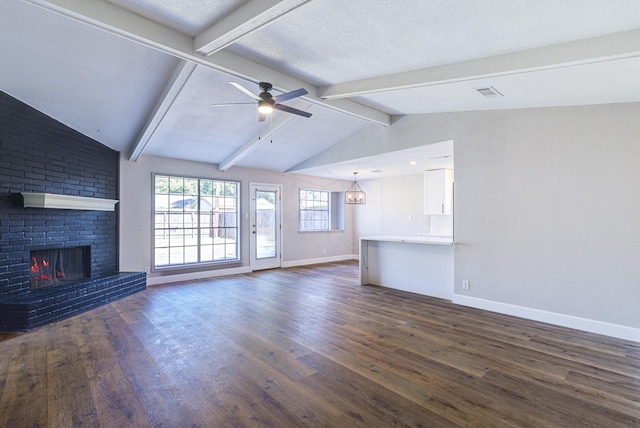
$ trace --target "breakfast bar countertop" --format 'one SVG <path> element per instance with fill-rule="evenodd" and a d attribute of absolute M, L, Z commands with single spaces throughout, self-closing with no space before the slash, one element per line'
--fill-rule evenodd
<path fill-rule="evenodd" d="M 423 244 L 448 245 L 454 245 L 453 237 L 449 236 L 423 235 L 382 235 L 380 236 L 361 237 L 360 240 L 376 241 L 401 242 Z"/>

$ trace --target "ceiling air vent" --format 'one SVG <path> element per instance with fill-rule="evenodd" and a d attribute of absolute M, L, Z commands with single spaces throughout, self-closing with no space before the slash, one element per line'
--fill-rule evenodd
<path fill-rule="evenodd" d="M 502 97 L 503 95 L 497 90 L 493 87 L 492 86 L 488 86 L 488 87 L 475 88 L 476 91 L 485 97 L 489 98 L 494 97 Z"/>

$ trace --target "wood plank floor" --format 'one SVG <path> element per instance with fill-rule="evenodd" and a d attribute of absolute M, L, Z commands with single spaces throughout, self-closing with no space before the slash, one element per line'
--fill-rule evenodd
<path fill-rule="evenodd" d="M 156 286 L 124 299 L 25 334 L 0 334 L 0 427 L 380 427 L 401 426 L 430 427 L 640 427 L 640 344 L 457 306 L 438 299 L 357 283 L 357 263 L 346 262 L 261 272 L 196 282 Z"/>

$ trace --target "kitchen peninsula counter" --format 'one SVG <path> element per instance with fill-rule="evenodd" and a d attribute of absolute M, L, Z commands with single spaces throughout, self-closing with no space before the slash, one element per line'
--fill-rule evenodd
<path fill-rule="evenodd" d="M 453 281 L 454 271 L 453 267 L 454 249 L 453 237 L 409 235 L 386 235 L 360 238 L 360 281 L 362 285 L 369 284 L 398 289 L 450 300 L 452 300 L 454 285 Z"/>
<path fill-rule="evenodd" d="M 394 242 L 401 242 L 421 244 L 448 245 L 453 245 L 453 238 L 451 237 L 428 235 L 382 235 L 384 236 L 361 237 L 360 240 Z"/>

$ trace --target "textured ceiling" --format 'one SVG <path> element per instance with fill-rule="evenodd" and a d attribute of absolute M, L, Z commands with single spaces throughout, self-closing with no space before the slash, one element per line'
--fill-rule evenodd
<path fill-rule="evenodd" d="M 231 50 L 273 67 L 284 68 L 316 85 L 324 85 L 385 75 L 525 50 L 637 28 L 640 26 L 640 8 L 637 1 L 615 1 L 616 8 L 606 1 L 562 0 L 508 0 L 366 1 L 323 0 L 310 2 L 280 19 L 276 24 L 251 34 L 229 48 Z"/>
<path fill-rule="evenodd" d="M 292 170 L 364 129 L 392 127 L 396 116 L 428 113 L 630 102 L 640 102 L 640 8 L 637 0 L 599 0 L 433 0 L 429 1 L 349 0 L 225 0 L 210 2 L 194 0 L 5 0 L 0 3 L 0 53 L 4 61 L 0 73 L 0 89 L 106 145 L 120 151 L 133 160 L 144 154 L 209 162 L 223 169 L 240 166 L 282 171 Z M 389 174 L 405 173 L 409 156 L 433 161 L 433 147 L 422 150 L 359 159 L 352 153 L 350 162 L 295 172 L 350 179 L 353 167 L 360 171 L 385 170 Z M 233 80 L 256 94 L 260 80 L 274 83 L 273 96 L 303 87 L 309 94 L 283 103 L 314 114 L 308 119 L 278 111 L 264 122 L 258 123 L 255 100 L 229 84 Z M 505 96 L 485 99 L 476 88 L 493 86 Z M 250 103 L 246 105 L 218 106 L 214 104 Z"/>
<path fill-rule="evenodd" d="M 86 25 L 19 1 L 4 1 L 0 7 L 0 55 L 3 59 L 0 75 L 0 89 L 58 120 L 114 149 L 121 150 L 141 128 L 155 100 L 178 60 L 172 57 L 130 41 L 94 29 Z"/>
<path fill-rule="evenodd" d="M 227 0 L 205 1 L 181 0 L 107 0 L 108 2 L 124 8 L 193 37 L 243 4 L 249 2 L 246 0 Z"/>

